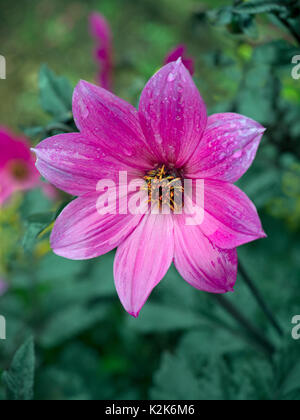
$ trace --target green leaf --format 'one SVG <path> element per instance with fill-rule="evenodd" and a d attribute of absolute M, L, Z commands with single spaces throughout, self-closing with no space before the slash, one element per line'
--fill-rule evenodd
<path fill-rule="evenodd" d="M 37 396 L 39 400 L 62 401 L 70 401 L 68 400 L 82 401 L 91 400 L 91 397 L 88 393 L 87 385 L 84 381 L 82 377 L 75 372 L 69 372 L 62 366 L 61 368 L 54 366 L 46 366 L 41 372 L 37 384 Z"/>
<path fill-rule="evenodd" d="M 82 332 L 90 328 L 100 321 L 104 319 L 107 313 L 107 305 L 103 304 L 91 308 L 87 306 L 71 306 L 56 313 L 44 327 L 40 339 L 42 345 L 48 348 L 62 344 L 63 342 L 76 336 Z"/>
<path fill-rule="evenodd" d="M 139 319 L 128 318 L 128 326 L 143 333 L 176 331 L 193 328 L 205 324 L 205 323 L 201 316 L 183 307 L 173 307 L 162 304 L 149 302 L 144 307 L 139 318 Z"/>
<path fill-rule="evenodd" d="M 23 130 L 25 135 L 31 138 L 35 138 L 44 137 L 45 132 L 45 128 L 41 126 L 35 126 L 31 127 L 25 127 Z"/>
<path fill-rule="evenodd" d="M 207 16 L 209 20 L 212 24 L 220 26 L 224 26 L 230 24 L 232 20 L 233 16 L 233 8 L 231 7 L 226 7 L 216 10 L 211 10 L 207 12 Z"/>
<path fill-rule="evenodd" d="M 151 392 L 151 398 L 158 399 L 187 400 L 191 399 L 204 400 L 234 400 L 257 399 L 268 399 L 270 395 L 270 389 L 272 370 L 268 360 L 263 359 L 257 354 L 250 352 L 239 358 L 239 354 L 243 347 L 240 342 L 230 335 L 226 334 L 219 334 L 215 331 L 206 329 L 188 333 L 182 339 L 173 356 L 167 353 L 163 355 L 160 367 L 154 376 L 154 385 Z"/>
<path fill-rule="evenodd" d="M 246 35 L 251 38 L 257 38 L 258 34 L 258 31 L 255 19 L 251 16 L 246 16 L 245 18 L 240 20 L 240 24 L 242 32 Z"/>
<path fill-rule="evenodd" d="M 3 373 L 2 380 L 6 388 L 7 396 L 8 400 L 18 400 L 27 401 L 33 399 L 34 377 L 35 358 L 33 337 L 31 337 L 26 341 L 16 353 L 11 366 L 9 370 Z"/>
<path fill-rule="evenodd" d="M 51 209 L 53 205 L 53 201 L 50 200 L 45 194 L 41 185 L 39 188 L 36 188 L 29 191 L 24 195 L 24 198 L 21 204 L 20 211 L 20 215 L 24 223 L 28 223 L 34 215 L 50 213 L 49 209 Z"/>
<path fill-rule="evenodd" d="M 298 391 L 298 395 L 300 396 L 300 362 L 299 362 L 293 366 L 291 370 L 287 376 L 284 382 L 282 392 L 283 396 L 288 395 L 296 391 Z"/>
<path fill-rule="evenodd" d="M 299 53 L 299 49 L 297 47 L 293 46 L 286 41 L 282 40 L 278 40 L 269 43 L 258 46 L 254 51 L 253 57 L 253 61 L 258 64 L 266 64 L 274 66 L 291 66 L 291 62 L 293 57 Z"/>
<path fill-rule="evenodd" d="M 258 66 L 254 61 L 246 76 L 244 86 L 242 86 L 237 96 L 238 112 L 249 117 L 261 122 L 263 124 L 273 124 L 276 120 L 276 114 L 274 111 L 274 104 L 276 102 L 280 88 L 280 82 L 274 74 L 270 66 L 261 64 Z"/>
<path fill-rule="evenodd" d="M 64 77 L 60 77 L 56 75 L 45 65 L 42 65 L 39 76 L 40 99 L 42 108 L 56 119 L 60 121 L 64 121 L 71 117 L 72 113 L 72 94 L 73 90 L 68 80 Z"/>
<path fill-rule="evenodd" d="M 35 243 L 38 236 L 51 224 L 54 219 L 54 214 L 51 212 L 44 212 L 46 213 L 41 213 L 30 216 L 27 221 L 27 228 L 25 234 L 23 238 L 23 247 L 26 252 L 30 252 L 34 246 Z"/>
<path fill-rule="evenodd" d="M 274 13 L 285 13 L 290 6 L 289 2 L 284 1 L 264 0 L 259 1 L 249 1 L 245 3 L 239 5 L 234 8 L 234 13 L 245 14 L 251 14 Z"/>
<path fill-rule="evenodd" d="M 154 376 L 154 387 L 151 393 L 151 398 L 161 400 L 198 400 L 201 391 L 198 380 L 194 372 L 183 357 L 171 355 L 167 353 L 163 356 L 160 368 Z"/>

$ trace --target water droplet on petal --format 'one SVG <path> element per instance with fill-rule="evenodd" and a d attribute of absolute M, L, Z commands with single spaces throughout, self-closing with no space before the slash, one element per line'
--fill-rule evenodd
<path fill-rule="evenodd" d="M 89 111 L 87 106 L 83 100 L 81 99 L 80 99 L 78 104 L 79 104 L 80 109 L 82 116 L 84 119 L 88 118 L 89 114 Z"/>
<path fill-rule="evenodd" d="M 159 135 L 161 134 L 155 134 L 155 139 L 158 144 L 162 144 L 163 141 L 161 136 Z"/>
<path fill-rule="evenodd" d="M 133 152 L 131 150 L 125 149 L 124 152 L 126 156 L 131 157 L 133 156 Z"/>
<path fill-rule="evenodd" d="M 175 75 L 174 73 L 170 73 L 167 80 L 169 82 L 173 82 L 174 81 L 176 76 Z"/>
<path fill-rule="evenodd" d="M 235 152 L 233 156 L 235 159 L 239 159 L 242 155 L 242 150 L 239 150 Z"/>

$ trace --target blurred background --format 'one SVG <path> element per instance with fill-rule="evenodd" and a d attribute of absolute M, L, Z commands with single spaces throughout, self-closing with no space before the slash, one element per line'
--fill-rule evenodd
<path fill-rule="evenodd" d="M 7 80 L 0 80 L 0 124 L 18 135 L 25 135 L 32 144 L 71 125 L 70 115 L 57 116 L 47 101 L 59 85 L 67 95 L 81 78 L 95 83 L 100 68 L 94 56 L 95 42 L 89 32 L 89 15 L 96 10 L 105 16 L 113 33 L 113 92 L 135 105 L 146 82 L 163 63 L 167 54 L 179 44 L 185 44 L 188 56 L 195 59 L 195 80 L 209 108 L 209 113 L 233 111 L 252 117 L 268 128 L 255 163 L 239 184 L 257 206 L 268 238 L 239 248 L 239 256 L 246 274 L 239 276 L 235 292 L 223 301 L 194 289 L 184 282 L 173 267 L 154 292 L 137 320 L 131 318 L 122 308 L 115 291 L 112 272 L 114 252 L 91 261 L 75 262 L 56 257 L 49 248 L 49 233 L 54 219 L 70 198 L 56 191 L 48 192 L 40 185 L 26 192 L 14 194 L 0 209 L 0 314 L 6 317 L 7 341 L 0 340 L 0 373 L 5 372 L 0 389 L 0 398 L 64 400 L 131 399 L 245 399 L 300 399 L 300 342 L 292 339 L 292 318 L 300 313 L 300 81 L 292 78 L 292 57 L 300 54 L 299 5 L 297 1 L 266 1 L 254 2 L 203 0 L 84 0 L 30 0 L 18 5 L 14 1 L 0 0 L 1 16 L 0 36 L 1 40 L 0 52 L 7 60 Z M 280 326 L 281 334 L 272 326 L 247 283 L 247 276 L 255 284 L 263 301 Z"/>

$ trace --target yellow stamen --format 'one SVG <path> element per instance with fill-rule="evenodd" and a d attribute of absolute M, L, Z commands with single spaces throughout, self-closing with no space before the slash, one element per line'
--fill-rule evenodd
<path fill-rule="evenodd" d="M 157 204 L 160 209 L 161 209 L 163 205 L 168 205 L 172 211 L 178 210 L 183 204 L 183 195 L 184 189 L 181 178 L 176 170 L 168 170 L 165 165 L 163 165 L 154 170 L 149 171 L 144 178 L 147 184 L 142 190 L 148 190 L 148 202 L 153 205 Z"/>

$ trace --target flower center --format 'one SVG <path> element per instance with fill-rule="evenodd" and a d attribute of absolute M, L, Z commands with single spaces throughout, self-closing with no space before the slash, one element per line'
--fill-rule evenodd
<path fill-rule="evenodd" d="M 184 204 L 184 189 L 182 176 L 180 172 L 174 168 L 167 168 L 166 165 L 159 165 L 156 169 L 149 171 L 144 178 L 147 184 L 149 202 L 153 206 L 158 205 L 159 210 L 168 205 L 172 211 L 180 212 Z"/>
<path fill-rule="evenodd" d="M 29 171 L 27 166 L 23 161 L 19 160 L 11 162 L 10 167 L 10 172 L 14 179 L 18 181 L 23 181 L 27 179 L 29 175 Z"/>

